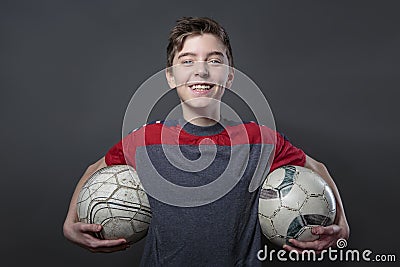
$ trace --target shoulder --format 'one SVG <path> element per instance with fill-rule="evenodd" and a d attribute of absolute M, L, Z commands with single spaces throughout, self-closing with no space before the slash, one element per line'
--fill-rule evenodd
<path fill-rule="evenodd" d="M 265 125 L 260 124 L 254 121 L 243 121 L 239 122 L 231 121 L 227 121 L 225 128 L 230 136 L 236 139 L 243 140 L 243 141 L 244 136 L 250 144 L 274 144 L 277 138 L 275 130 L 274 130 L 269 127 Z"/>
<path fill-rule="evenodd" d="M 169 140 L 179 132 L 179 126 L 177 122 L 172 120 L 170 121 L 158 120 L 156 121 L 152 121 L 145 124 L 130 131 L 128 135 L 123 139 L 128 140 L 127 144 L 130 144 L 138 146 L 160 144 L 162 140 L 165 141 Z"/>
<path fill-rule="evenodd" d="M 152 121 L 144 124 L 136 128 L 132 129 L 129 133 L 130 134 L 136 133 L 142 131 L 146 129 L 149 129 L 156 128 L 163 125 L 164 123 L 164 121 L 158 120 L 156 121 Z"/>
<path fill-rule="evenodd" d="M 175 120 L 171 120 L 167 121 L 163 120 L 154 120 L 140 126 L 132 130 L 127 134 L 131 135 L 132 134 L 136 136 L 144 133 L 149 130 L 149 132 L 155 133 L 156 132 L 161 131 L 161 129 L 172 128 L 174 128 L 178 126 L 178 122 Z"/>

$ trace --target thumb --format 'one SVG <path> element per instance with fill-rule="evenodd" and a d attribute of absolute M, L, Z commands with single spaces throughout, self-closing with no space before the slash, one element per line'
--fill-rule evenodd
<path fill-rule="evenodd" d="M 323 234 L 324 230 L 323 232 L 323 227 L 321 226 L 316 226 L 314 227 L 313 227 L 311 231 L 313 233 L 311 234 L 318 235 Z"/>
<path fill-rule="evenodd" d="M 82 230 L 86 232 L 98 232 L 102 230 L 102 225 L 98 224 L 85 224 L 82 226 Z"/>

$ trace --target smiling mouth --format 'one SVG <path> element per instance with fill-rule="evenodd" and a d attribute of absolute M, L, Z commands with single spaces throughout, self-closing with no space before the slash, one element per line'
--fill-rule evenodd
<path fill-rule="evenodd" d="M 207 91 L 211 89 L 215 86 L 214 84 L 204 83 L 197 83 L 189 85 L 189 88 L 193 90 L 194 91 Z"/>

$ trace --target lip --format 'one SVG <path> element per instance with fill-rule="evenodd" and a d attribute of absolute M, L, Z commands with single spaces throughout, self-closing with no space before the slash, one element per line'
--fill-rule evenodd
<path fill-rule="evenodd" d="M 187 86 L 190 91 L 192 95 L 197 96 L 205 96 L 211 93 L 216 86 L 216 84 L 204 82 L 193 82 L 189 84 L 187 84 Z M 210 89 L 206 90 L 197 90 L 192 88 L 193 85 L 206 85 L 210 86 Z"/>
<path fill-rule="evenodd" d="M 198 90 L 194 90 L 190 89 L 192 95 L 200 97 L 201 96 L 206 96 L 210 94 L 211 90 L 212 89 L 208 90 L 200 91 Z"/>

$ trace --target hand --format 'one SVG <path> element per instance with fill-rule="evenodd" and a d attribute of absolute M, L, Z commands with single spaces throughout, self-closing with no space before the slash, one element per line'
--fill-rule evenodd
<path fill-rule="evenodd" d="M 342 238 L 346 239 L 349 237 L 348 228 L 333 224 L 335 225 L 325 226 L 327 227 L 319 226 L 312 228 L 312 234 L 319 235 L 319 239 L 312 241 L 304 242 L 293 239 L 289 239 L 289 241 L 293 246 L 288 245 L 284 245 L 283 248 L 288 251 L 294 250 L 301 253 L 305 250 L 314 250 L 317 254 L 326 249 L 330 247 L 335 247 L 338 239 Z"/>
<path fill-rule="evenodd" d="M 94 233 L 102 231 L 102 226 L 97 224 L 88 224 L 80 222 L 76 222 L 74 223 L 65 223 L 63 229 L 65 237 L 72 242 L 92 252 L 113 252 L 128 249 L 129 245 L 125 239 L 108 240 L 104 240 L 94 237 Z"/>

